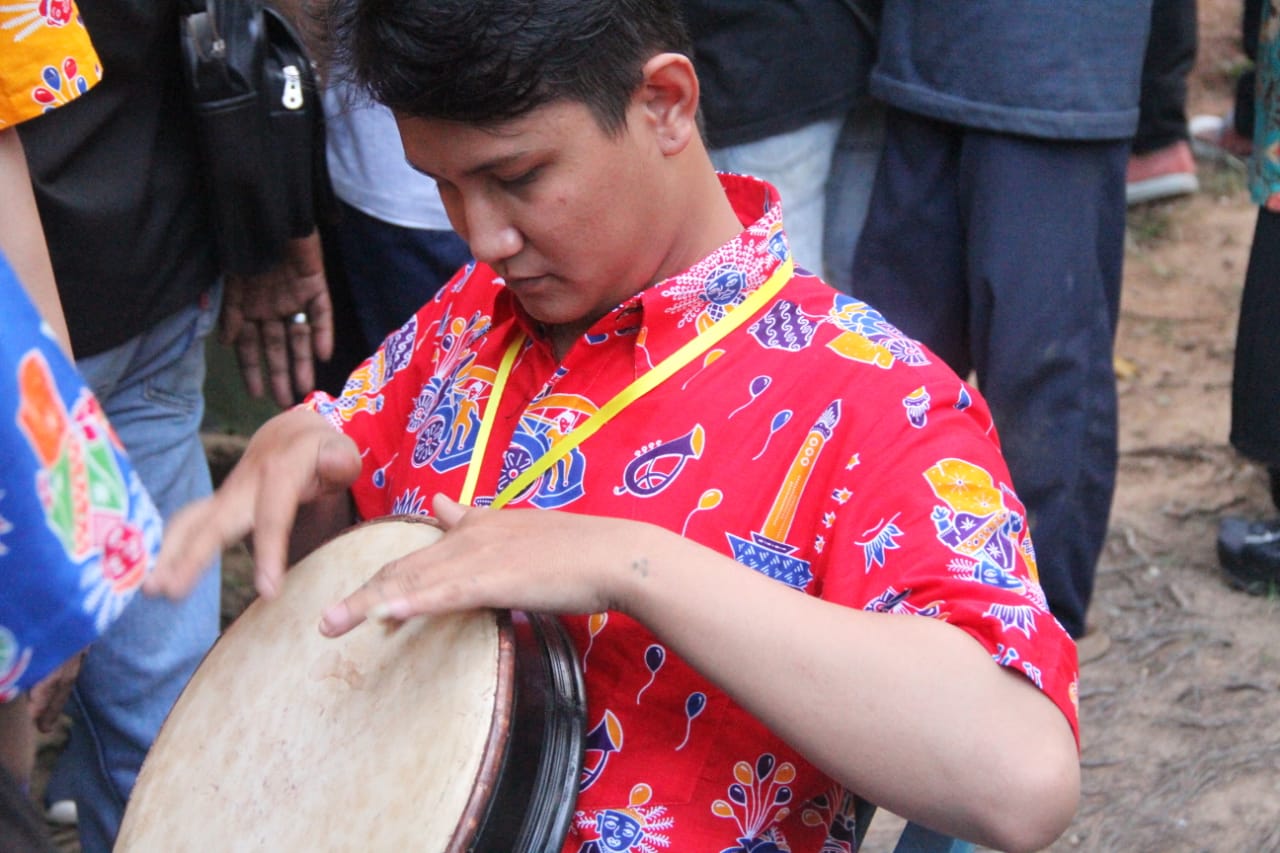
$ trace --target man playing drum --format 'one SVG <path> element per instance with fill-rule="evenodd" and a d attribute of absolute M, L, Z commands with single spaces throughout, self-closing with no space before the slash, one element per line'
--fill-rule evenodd
<path fill-rule="evenodd" d="M 1078 801 L 1077 670 L 1074 644 L 1049 613 L 1035 576 L 1034 551 L 984 401 L 937 359 L 863 303 L 832 290 L 791 257 L 774 189 L 750 177 L 715 174 L 698 131 L 698 82 L 675 4 L 664 0 L 330 0 L 329 21 L 342 64 L 397 116 L 408 162 L 437 181 L 452 223 L 477 257 L 350 377 L 340 398 L 319 394 L 261 427 L 219 492 L 172 521 L 149 592 L 181 595 L 214 552 L 253 533 L 260 593 L 276 594 L 288 561 L 362 517 L 430 512 L 447 530 L 439 542 L 386 565 L 370 582 L 318 615 L 320 632 L 337 637 L 369 618 L 398 620 L 480 606 L 560 613 L 578 649 L 587 688 L 587 762 L 565 851 L 850 850 L 865 829 L 872 803 L 946 833 L 1005 850 L 1043 848 L 1067 827 Z"/>

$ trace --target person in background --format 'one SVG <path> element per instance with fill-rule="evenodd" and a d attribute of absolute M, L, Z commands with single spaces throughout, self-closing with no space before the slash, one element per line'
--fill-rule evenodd
<path fill-rule="evenodd" d="M 1017 492 L 1027 506 L 1040 577 L 1051 609 L 1073 637 L 1083 638 L 1097 561 L 1105 539 L 1117 465 L 1117 405 L 1112 350 L 1118 315 L 1125 228 L 1125 168 L 1138 115 L 1139 82 L 1151 8 L 1147 2 L 1101 5 L 1083 0 L 1034 7 L 1016 0 L 957 5 L 914 0 L 885 0 L 870 91 L 887 105 L 884 150 L 851 274 L 853 292 L 940 356 L 962 377 L 972 373 L 989 403 Z"/>
<path fill-rule="evenodd" d="M 0 849 L 14 853 L 54 849 L 30 798 L 36 730 L 50 731 L 58 719 L 86 647 L 114 620 L 137 593 L 159 547 L 160 519 L 102 411 L 71 362 L 69 342 L 17 126 L 59 106 L 50 87 L 50 70 L 65 76 L 67 86 L 58 89 L 62 105 L 74 100 L 99 82 L 99 60 L 73 4 L 68 4 L 58 19 L 27 17 L 0 34 L 0 92 L 0 209 L 0 312 L 6 319 L 0 344 L 0 454 L 6 462 L 0 481 L 0 573 L 6 590 L 0 598 Z"/>
<path fill-rule="evenodd" d="M 1196 0 L 1152 0 L 1150 31 L 1143 62 L 1138 123 L 1126 172 L 1126 199 L 1129 206 L 1195 193 L 1199 187 L 1186 112 L 1187 80 L 1196 58 L 1198 25 Z"/>
<path fill-rule="evenodd" d="M 1241 300 L 1232 379 L 1230 443 L 1239 453 L 1265 467 L 1274 509 L 1280 509 L 1280 350 L 1276 344 L 1276 330 L 1280 325 L 1280 11 L 1275 0 L 1266 0 L 1258 10 L 1256 57 L 1257 75 L 1254 136 L 1249 163 L 1249 186 L 1252 199 L 1259 207 Z M 1280 518 L 1252 519 L 1232 515 L 1221 520 L 1217 544 L 1219 559 L 1229 583 L 1253 594 L 1273 594 L 1280 586 Z"/>
<path fill-rule="evenodd" d="M 317 387 L 337 395 L 350 372 L 437 291 L 471 257 L 469 247 L 451 228 L 434 182 L 408 166 L 391 111 L 351 87 L 336 68 L 324 93 L 328 169 L 337 203 L 336 215 L 321 227 L 328 284 L 335 309 L 335 350 L 332 360 L 318 369 Z"/>
<path fill-rule="evenodd" d="M 452 224 L 476 256 L 355 372 L 339 398 L 320 393 L 264 424 L 218 491 L 173 519 L 147 592 L 182 596 L 212 552 L 253 532 L 259 591 L 275 595 L 289 559 L 356 520 L 401 512 L 435 515 L 446 531 L 437 543 L 384 567 L 361 589 L 319 614 L 324 635 L 342 635 L 370 616 L 392 621 L 480 605 L 558 613 L 584 659 L 588 723 L 610 743 L 577 790 L 575 820 L 561 850 L 845 850 L 857 847 L 875 802 L 934 829 L 1005 850 L 1040 849 L 1067 826 L 1078 798 L 1075 647 L 1042 601 L 1022 507 L 1012 489 L 980 395 L 873 309 L 802 269 L 791 251 L 781 202 L 764 181 L 715 171 L 698 129 L 699 84 L 677 4 L 671 0 L 537 0 L 517 6 L 496 0 L 339 0 L 330 6 L 337 48 L 359 82 L 395 113 L 408 162 L 436 180 Z"/>
<path fill-rule="evenodd" d="M 205 341 L 217 321 L 223 292 L 208 215 L 192 115 L 179 62 L 177 1 L 83 0 L 79 10 L 102 63 L 103 79 L 80 97 L 19 129 L 77 366 L 92 390 L 162 515 L 211 492 L 210 474 L 199 433 L 204 405 Z M 177 602 L 135 597 L 86 655 L 68 705 L 72 723 L 70 739 L 50 778 L 51 797 L 74 799 L 84 853 L 110 850 L 140 765 L 173 701 L 219 632 L 219 555 L 211 555 L 211 569 L 193 592 Z M 323 354 L 331 320 L 323 278 L 314 275 L 317 244 L 300 241 L 296 259 L 267 275 L 227 280 L 228 321 L 240 354 L 256 376 L 261 360 L 284 379 L 272 387 L 303 391 L 310 389 L 313 353 Z M 60 61 L 43 70 L 47 104 L 65 101 L 85 66 Z M 306 323 L 288 322 L 301 312 Z"/>
<path fill-rule="evenodd" d="M 826 215 L 823 241 L 824 267 L 829 282 L 843 293 L 856 294 L 852 274 L 852 262 L 870 204 L 871 195 L 884 143 L 884 105 L 868 95 L 859 102 L 845 119 L 837 140 L 827 187 Z"/>
<path fill-rule="evenodd" d="M 823 240 L 830 173 L 838 139 L 846 118 L 865 98 L 873 42 L 854 4 L 833 0 L 802 0 L 798 3 L 767 0 L 747 4 L 714 0 L 682 0 L 681 5 L 694 42 L 694 59 L 700 70 L 704 127 L 713 164 L 720 171 L 754 175 L 773 185 L 786 203 L 793 252 L 800 266 L 823 275 Z"/>
<path fill-rule="evenodd" d="M 340 219 L 328 238 L 337 244 L 342 270 L 355 301 L 354 306 L 369 353 L 414 314 L 454 272 L 472 258 L 465 242 L 452 230 L 434 182 L 408 166 L 391 111 L 351 88 L 339 75 L 324 94 L 329 173 L 340 204 Z"/>
<path fill-rule="evenodd" d="M 1249 62 L 1248 66 L 1242 69 L 1235 82 L 1233 104 L 1225 116 L 1208 114 L 1195 116 L 1190 120 L 1191 143 L 1196 156 L 1209 160 L 1218 161 L 1228 158 L 1240 161 L 1247 160 L 1251 153 L 1255 122 L 1256 70 L 1253 66 L 1256 62 L 1262 0 L 1244 0 L 1242 13 L 1241 46 Z"/>

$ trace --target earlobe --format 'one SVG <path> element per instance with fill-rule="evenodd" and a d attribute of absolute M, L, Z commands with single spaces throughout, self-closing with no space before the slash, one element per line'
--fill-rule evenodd
<path fill-rule="evenodd" d="M 646 116 L 651 123 L 662 153 L 667 156 L 680 153 L 697 133 L 697 112 L 699 100 L 699 84 L 689 57 L 676 53 L 663 53 L 653 56 L 643 67 L 644 82 L 640 92 Z"/>

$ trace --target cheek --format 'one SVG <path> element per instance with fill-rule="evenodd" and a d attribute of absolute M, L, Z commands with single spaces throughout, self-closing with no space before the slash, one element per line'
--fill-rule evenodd
<path fill-rule="evenodd" d="M 538 247 L 540 253 L 560 261 L 575 261 L 585 254 L 593 254 L 601 227 L 608 227 L 608 211 L 592 206 L 593 199 L 583 194 L 561 191 L 552 195 L 524 211 L 521 217 L 521 230 L 528 242 Z"/>
<path fill-rule="evenodd" d="M 617 181 L 598 174 L 595 180 L 582 180 L 576 187 L 561 187 L 541 199 L 522 214 L 521 229 L 528 244 L 549 261 L 566 277 L 596 284 L 623 279 L 645 244 L 646 225 L 643 212 L 633 210 Z"/>

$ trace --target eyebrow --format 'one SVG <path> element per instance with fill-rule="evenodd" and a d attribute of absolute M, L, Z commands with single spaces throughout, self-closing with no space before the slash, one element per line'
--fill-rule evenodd
<path fill-rule="evenodd" d="M 493 170 L 526 157 L 531 151 L 527 149 L 499 156 L 483 162 L 464 171 L 464 176 L 472 176 L 484 172 Z M 412 170 L 439 182 L 440 178 L 428 171 L 420 168 L 410 161 L 406 155 L 405 161 Z"/>

